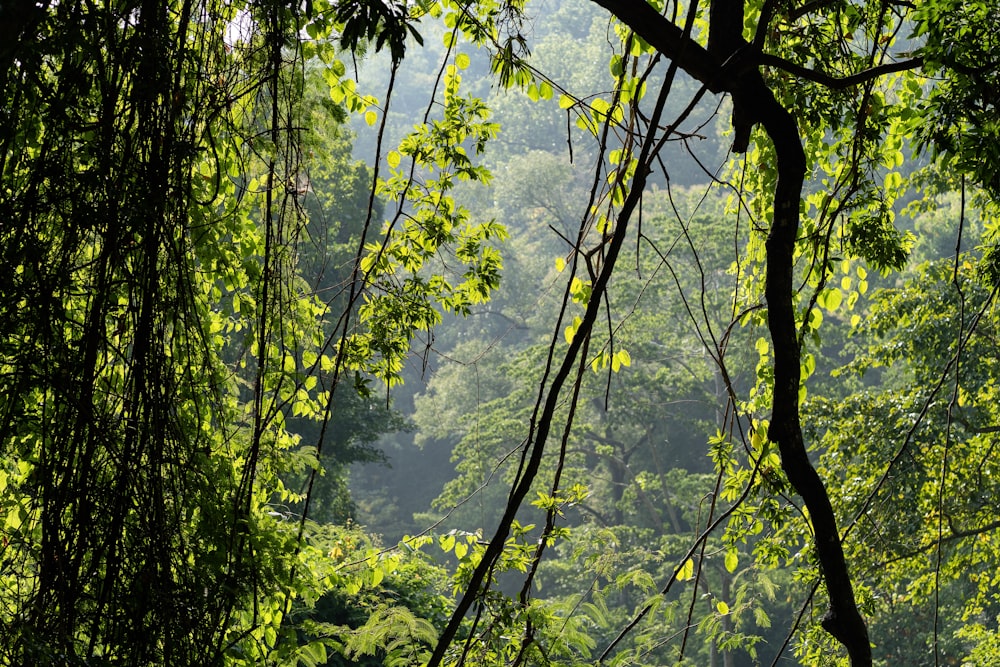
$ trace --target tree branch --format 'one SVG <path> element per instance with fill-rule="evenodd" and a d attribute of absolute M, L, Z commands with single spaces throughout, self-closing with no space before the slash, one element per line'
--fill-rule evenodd
<path fill-rule="evenodd" d="M 674 62 L 689 75 L 705 85 L 711 92 L 718 93 L 727 90 L 735 84 L 735 76 L 726 76 L 721 64 L 712 54 L 693 39 L 686 37 L 681 29 L 658 12 L 644 0 L 591 0 L 596 4 L 603 7 L 663 55 Z"/>
<path fill-rule="evenodd" d="M 754 35 L 752 44 L 757 52 L 762 52 L 769 28 L 777 10 L 778 0 L 765 0 L 761 10 L 760 17 Z"/>
<path fill-rule="evenodd" d="M 860 85 L 884 75 L 918 68 L 923 65 L 923 58 L 915 57 L 907 60 L 883 64 L 843 77 L 835 77 L 823 72 L 802 66 L 775 55 L 760 53 L 757 58 L 760 64 L 782 70 L 804 79 L 815 82 L 830 88 L 840 90 Z"/>
<path fill-rule="evenodd" d="M 915 548 L 910 551 L 888 559 L 874 565 L 871 571 L 879 571 L 890 565 L 916 557 L 920 556 L 942 544 L 980 535 L 1000 529 L 1000 519 L 980 527 L 966 530 L 955 530 L 952 526 L 952 532 L 937 539 L 925 543 Z"/>

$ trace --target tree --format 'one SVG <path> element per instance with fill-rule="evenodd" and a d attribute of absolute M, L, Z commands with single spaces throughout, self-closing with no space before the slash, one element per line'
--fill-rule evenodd
<path fill-rule="evenodd" d="M 930 115 L 963 120 L 958 126 L 988 133 L 990 124 L 965 111 L 970 96 L 980 103 L 989 61 L 975 50 L 975 67 L 955 62 L 953 38 L 971 36 L 993 12 L 984 4 L 960 11 L 960 29 L 945 37 L 923 21 L 941 19 L 945 9 L 914 11 L 910 5 L 823 3 L 788 9 L 776 3 L 714 2 L 707 8 L 693 2 L 681 16 L 678 5 L 596 1 L 616 19 L 623 46 L 612 69 L 619 81 L 609 101 L 562 97 L 560 105 L 581 108 L 581 124 L 590 126 L 610 161 L 606 180 L 598 177 L 573 250 L 571 279 L 584 279 L 586 296 L 569 286 L 561 315 L 573 320 L 567 333 L 568 349 L 558 345 L 564 322 L 559 320 L 507 507 L 484 558 L 435 651 L 431 664 L 438 665 L 499 556 L 519 506 L 529 495 L 553 429 L 569 431 L 574 411 L 560 421 L 557 411 L 564 388 L 577 393 L 590 350 L 593 328 L 651 171 L 657 167 L 657 152 L 685 118 L 661 122 L 665 98 L 679 69 L 702 84 L 695 101 L 707 93 L 724 94 L 732 100 L 733 152 L 746 153 L 754 168 L 746 173 L 740 203 L 767 232 L 749 235 L 747 283 L 737 301 L 756 315 L 764 304 L 771 343 L 760 348 L 770 366 L 757 399 L 739 409 L 771 408 L 770 420 L 756 423 L 751 431 L 777 444 L 783 473 L 805 503 L 819 569 L 830 606 L 822 625 L 844 646 L 854 665 L 872 664 L 869 636 L 856 602 L 836 516 L 824 483 L 809 460 L 799 413 L 804 345 L 820 324 L 819 304 L 836 310 L 844 293 L 828 283 L 841 270 L 852 270 L 852 263 L 835 264 L 834 253 L 888 270 L 902 267 L 908 241 L 892 227 L 894 202 L 903 180 L 892 168 L 902 159 L 908 128 Z M 656 105 L 642 112 L 637 105 L 650 63 L 660 56 L 670 61 Z M 932 145 L 963 173 L 962 161 L 974 155 L 968 143 L 926 140 Z M 926 106 L 920 103 L 923 79 L 917 71 L 924 66 L 956 83 L 938 88 Z M 914 21 L 919 53 L 896 57 L 896 39 Z M 529 68 L 506 62 L 498 68 L 515 83 L 532 87 Z M 585 304 L 585 312 L 572 319 L 567 310 L 571 295 Z M 522 639 L 526 648 L 535 640 L 528 619 Z M 755 480 L 761 461 L 751 451 L 749 463 Z M 989 180 L 978 167 L 970 176 L 989 188 Z M 509 56 L 514 39 L 496 45 L 500 54 Z M 613 133 L 623 143 L 613 151 L 607 142 Z M 816 174 L 816 186 L 804 187 L 808 174 Z M 962 75 L 977 76 L 975 89 Z"/>
<path fill-rule="evenodd" d="M 308 244 L 328 243 L 308 219 L 311 166 L 320 186 L 331 161 L 313 160 L 302 120 L 315 110 L 307 95 L 303 10 L 278 3 L 138 2 L 6 3 L 3 13 L 3 121 L 0 184 L 3 193 L 0 400 L 0 513 L 3 527 L 0 618 L 5 664 L 246 664 L 301 659 L 323 643 L 301 647 L 284 623 L 295 599 L 315 600 L 342 581 L 328 572 L 329 556 L 311 544 L 305 520 L 325 440 L 334 440 L 346 458 L 371 455 L 363 445 L 388 422 L 351 427 L 355 435 L 333 434 L 371 403 L 343 398 L 375 377 L 392 380 L 412 335 L 439 318 L 430 301 L 460 310 L 487 298 L 500 263 L 485 239 L 500 231 L 466 224 L 459 207 L 441 211 L 445 180 L 412 197 L 421 222 L 439 224 L 432 238 L 417 228 L 373 244 L 372 219 L 380 213 L 367 170 L 346 165 L 343 171 L 367 182 L 359 210 L 350 212 L 334 242 L 353 246 L 341 298 L 320 301 L 324 277 L 305 273 L 320 263 Z M 356 51 L 367 38 L 399 58 L 408 29 L 392 15 L 353 15 L 345 4 L 336 25 Z M 456 98 L 445 117 L 451 124 L 409 141 L 418 156 L 435 140 L 442 151 L 459 132 L 491 132 L 487 122 L 476 128 L 475 105 Z M 334 45 L 324 40 L 328 82 L 341 96 L 323 109 L 340 120 L 343 106 L 364 113 L 374 102 L 339 84 Z M 449 271 L 417 276 L 420 266 L 437 252 L 457 254 L 460 279 L 446 285 Z M 465 177 L 486 178 L 462 152 L 430 153 L 443 174 L 457 159 Z M 399 208 L 419 186 L 401 178 L 382 185 Z M 313 471 L 303 495 L 283 484 L 305 466 Z M 385 571 L 377 553 L 366 555 L 361 575 Z M 335 9 L 315 5 L 311 31 Z M 404 262 L 411 278 L 397 284 L 396 261 Z M 412 621 L 412 616 L 389 613 L 383 623 Z"/>
<path fill-rule="evenodd" d="M 184 48 L 192 23 L 191 13 L 152 2 L 110 7 L 62 3 L 41 5 L 4 72 L 6 117 L 2 171 L 5 197 L 3 343 L 5 349 L 2 452 L 5 463 L 5 545 L 13 554 L 3 562 L 5 659 L 14 664 L 85 660 L 96 655 L 139 662 L 213 662 L 227 645 L 226 635 L 241 623 L 233 613 L 252 599 L 261 580 L 276 577 L 282 566 L 257 538 L 268 531 L 258 512 L 261 502 L 255 479 L 270 475 L 269 465 L 257 465 L 262 447 L 285 446 L 260 402 L 244 414 L 216 342 L 231 333 L 221 287 L 239 312 L 239 292 L 257 297 L 261 322 L 282 313 L 243 262 L 271 237 L 250 224 L 248 212 L 215 205 L 220 192 L 235 194 L 236 156 L 225 141 L 240 138 L 220 118 L 248 100 L 230 94 L 244 84 L 267 86 L 278 81 L 266 57 L 246 59 L 243 72 L 224 53 L 223 30 L 236 8 L 214 8 L 199 25 L 210 42 L 195 53 Z M 259 357 L 256 397 L 272 374 L 267 359 Z"/>
<path fill-rule="evenodd" d="M 9 662 L 250 663 L 302 657 L 296 632 L 283 625 L 297 596 L 314 603 L 340 582 L 310 538 L 307 517 L 342 391 L 400 382 L 410 345 L 449 315 L 466 315 L 488 300 L 499 283 L 506 230 L 494 221 L 477 219 L 457 195 L 492 178 L 478 158 L 500 130 L 483 101 L 462 87 L 472 56 L 456 49 L 461 39 L 490 51 L 498 83 L 555 103 L 591 137 L 592 173 L 573 229 L 560 229 L 564 291 L 549 323 L 550 341 L 525 355 L 540 372 L 524 409 L 526 433 L 513 452 L 510 491 L 492 537 L 442 535 L 441 546 L 456 556 L 459 597 L 427 663 L 642 660 L 651 644 L 623 644 L 683 581 L 693 584 L 674 655 L 683 660 L 696 614 L 720 646 L 734 635 L 726 599 L 706 611 L 693 597 L 715 574 L 707 545 L 722 544 L 727 574 L 745 543 L 761 569 L 795 561 L 788 544 L 801 544 L 806 607 L 817 594 L 829 604 L 821 623 L 856 665 L 873 664 L 870 638 L 857 601 L 868 602 L 868 588 L 855 588 L 839 518 L 823 477 L 814 468 L 802 427 L 803 378 L 815 372 L 823 316 L 850 312 L 865 294 L 867 269 L 888 272 L 903 267 L 911 239 L 893 227 L 908 151 L 924 150 L 931 164 L 920 176 L 932 192 L 979 187 L 986 199 L 997 195 L 995 140 L 995 8 L 985 2 L 830 2 L 791 7 L 767 0 L 716 0 L 707 5 L 594 0 L 610 14 L 609 91 L 576 93 L 529 64 L 523 2 L 311 3 L 12 3 L 2 9 L 4 128 L 0 176 L 3 192 L 0 408 L 4 543 L 1 616 Z M 675 550 L 656 590 L 600 651 L 572 605 L 546 606 L 533 591 L 545 554 L 568 534 L 561 517 L 587 497 L 572 477 L 573 443 L 584 440 L 620 491 L 633 442 L 643 438 L 640 409 L 624 424 L 587 401 L 593 367 L 629 368 L 647 339 L 641 316 L 615 310 L 629 285 L 617 263 L 629 248 L 670 265 L 656 235 L 641 231 L 653 178 L 670 187 L 666 144 L 694 142 L 703 126 L 691 118 L 698 104 L 714 94 L 731 112 L 733 164 L 720 178 L 733 195 L 733 251 L 724 290 L 709 290 L 716 276 L 695 226 L 706 223 L 670 204 L 693 263 L 699 298 L 684 305 L 725 401 L 708 442 L 714 482 L 687 547 Z M 307 60 L 321 70 L 331 101 L 379 128 L 370 190 L 344 235 L 356 250 L 338 274 L 296 242 L 309 236 L 310 179 L 303 126 Z M 445 52 L 423 120 L 390 151 L 382 143 L 401 60 L 424 40 L 414 22 L 440 18 Z M 937 493 L 938 531 L 928 537 L 941 565 L 953 535 L 991 530 L 979 506 L 951 502 L 959 488 L 944 465 L 917 494 Z M 431 643 L 427 625 L 402 610 L 377 613 L 361 644 L 380 634 L 405 643 L 394 657 L 423 661 Z M 367 48 L 388 51 L 388 85 L 382 102 L 358 88 L 337 46 L 354 56 Z M 732 367 L 732 337 L 759 355 L 754 374 Z M 985 627 L 969 626 L 978 656 L 994 652 L 995 638 Z M 288 424 L 299 417 L 320 425 L 307 449 Z M 497 590 L 501 573 L 524 573 L 514 597 Z M 286 488 L 287 473 L 310 467 L 303 494 Z M 811 657 L 825 641 L 810 627 L 799 650 Z M 378 553 L 366 555 L 365 578 L 385 576 Z M 996 251 L 984 251 L 985 285 L 996 281 Z M 537 531 L 519 521 L 530 503 L 542 514 Z M 314 289 L 336 286 L 336 299 L 319 300 Z M 951 412 L 941 461 L 950 461 Z M 344 178 L 366 179 L 365 171 L 345 167 Z M 913 351 L 912 368 L 934 368 Z"/>

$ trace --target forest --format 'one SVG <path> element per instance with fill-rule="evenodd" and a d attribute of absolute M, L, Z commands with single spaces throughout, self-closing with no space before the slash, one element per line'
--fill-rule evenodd
<path fill-rule="evenodd" d="M 990 0 L 3 0 L 0 20 L 0 666 L 691 666 L 989 667 L 1000 662 L 1000 339 L 1000 9 Z"/>

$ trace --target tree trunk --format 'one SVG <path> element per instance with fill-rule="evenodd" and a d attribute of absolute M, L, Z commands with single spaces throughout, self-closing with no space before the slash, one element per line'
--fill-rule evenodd
<path fill-rule="evenodd" d="M 774 383 L 771 421 L 767 437 L 778 445 L 785 474 L 806 505 L 813 525 L 817 553 L 828 594 L 830 606 L 822 622 L 824 628 L 847 648 L 853 667 L 868 667 L 873 663 L 866 625 L 858 610 L 833 508 L 823 482 L 809 460 L 802 433 L 799 415 L 800 364 L 801 358 L 793 305 L 793 267 L 794 247 L 799 225 L 799 209 L 805 170 L 805 157 L 795 120 L 777 101 L 758 74 L 750 79 L 757 113 L 776 150 L 778 178 L 775 188 L 773 220 L 766 244 L 767 268 L 765 295 L 768 311 L 768 324 L 774 349 Z"/>

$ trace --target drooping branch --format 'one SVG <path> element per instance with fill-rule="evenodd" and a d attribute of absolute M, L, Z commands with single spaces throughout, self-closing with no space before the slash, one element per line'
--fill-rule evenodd
<path fill-rule="evenodd" d="M 464 594 L 459 600 L 428 661 L 427 667 L 436 667 L 441 664 L 449 647 L 454 640 L 464 617 L 488 585 L 498 559 L 503 550 L 515 517 L 530 489 L 539 469 L 549 432 L 553 426 L 563 387 L 579 359 L 585 356 L 592 330 L 602 308 L 603 296 L 607 291 L 626 237 L 632 215 L 639 208 L 649 169 L 638 169 L 633 177 L 630 189 L 617 213 L 615 225 L 605 239 L 605 254 L 593 282 L 592 290 L 582 318 L 560 363 L 555 364 L 559 325 L 549 348 L 549 362 L 556 370 L 550 382 L 547 369 L 542 381 L 524 447 L 521 466 L 508 498 L 507 505 L 494 535 L 473 572 Z M 649 126 L 657 129 L 678 68 L 676 63 L 669 68 L 650 119 Z M 637 164 L 647 165 L 658 149 L 659 139 L 653 130 L 642 139 Z M 685 119 L 702 95 L 700 91 L 692 104 L 662 136 L 667 136 Z M 687 30 L 679 41 L 682 53 L 694 17 L 693 10 L 689 16 Z M 601 144 L 603 148 L 611 123 L 609 119 L 605 124 Z M 568 283 L 562 306 L 564 312 L 570 296 Z M 572 424 L 572 410 L 564 425 L 567 433 Z M 586 218 L 581 224 L 581 240 L 587 223 Z M 525 638 L 531 640 L 529 625 Z"/>
<path fill-rule="evenodd" d="M 531 488 L 540 467 L 550 431 L 554 425 L 556 412 L 561 401 L 562 389 L 589 344 L 589 337 L 600 312 L 603 293 L 607 290 L 628 231 L 628 222 L 639 201 L 639 195 L 645 187 L 646 173 L 640 171 L 635 177 L 634 188 L 623 204 L 615 226 L 606 245 L 607 251 L 599 273 L 594 281 L 591 296 L 576 332 L 561 360 L 548 387 L 543 383 L 539 390 L 536 406 L 524 445 L 526 458 L 522 459 L 522 467 L 508 498 L 506 507 L 495 532 L 473 573 L 447 624 L 443 629 L 426 667 L 436 667 L 444 661 L 445 654 L 457 635 L 462 621 L 487 585 L 504 548 L 514 520 Z M 549 350 L 550 359 L 555 360 L 555 341 L 559 339 L 557 331 Z M 653 142 L 648 138 L 643 147 L 645 152 Z M 564 296 L 564 309 L 569 295 L 568 288 Z M 659 120 L 659 114 L 654 112 L 654 120 Z"/>

